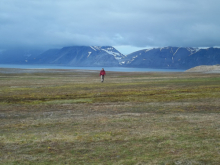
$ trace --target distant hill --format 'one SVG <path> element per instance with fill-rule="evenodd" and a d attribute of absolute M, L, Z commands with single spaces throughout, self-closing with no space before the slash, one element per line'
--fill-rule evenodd
<path fill-rule="evenodd" d="M 200 65 L 202 66 L 197 66 L 187 70 L 184 72 L 196 72 L 211 73 L 220 73 L 220 65 Z"/>

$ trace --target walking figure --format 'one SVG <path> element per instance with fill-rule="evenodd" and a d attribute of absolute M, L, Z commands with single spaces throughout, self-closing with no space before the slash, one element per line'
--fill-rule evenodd
<path fill-rule="evenodd" d="M 104 69 L 103 67 L 101 71 L 100 70 L 101 82 L 104 82 L 104 77 L 106 74 L 105 70 Z"/>

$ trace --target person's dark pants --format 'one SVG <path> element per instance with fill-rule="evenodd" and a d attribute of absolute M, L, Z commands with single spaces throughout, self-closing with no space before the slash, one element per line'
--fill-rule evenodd
<path fill-rule="evenodd" d="M 104 82 L 104 75 L 101 75 L 101 82 Z"/>

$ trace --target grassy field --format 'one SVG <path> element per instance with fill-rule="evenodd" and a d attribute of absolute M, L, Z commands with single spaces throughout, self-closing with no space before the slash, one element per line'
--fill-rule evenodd
<path fill-rule="evenodd" d="M 141 165 L 145 164 L 156 165 L 216 165 L 220 163 L 220 74 L 184 73 L 130 73 L 108 72 L 104 83 L 100 83 L 99 71 L 59 70 L 28 70 L 0 69 L 0 164 L 32 165 L 57 164 L 90 164 Z"/>

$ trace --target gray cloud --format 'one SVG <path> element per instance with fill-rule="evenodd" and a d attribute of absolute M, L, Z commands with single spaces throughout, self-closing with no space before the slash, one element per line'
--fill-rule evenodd
<path fill-rule="evenodd" d="M 59 47 L 71 45 L 112 45 L 118 47 L 133 47 L 176 46 L 190 46 L 194 47 L 209 46 L 220 46 L 220 22 L 219 20 L 220 10 L 219 11 L 220 1 L 216 0 L 209 1 L 207 0 L 157 0 L 153 1 L 147 0 L 138 0 L 134 1 L 120 0 L 102 1 L 104 0 L 53 0 L 35 1 L 25 0 L 0 0 L 0 49 L 9 46 L 18 46 L 22 45 L 43 47 Z"/>

